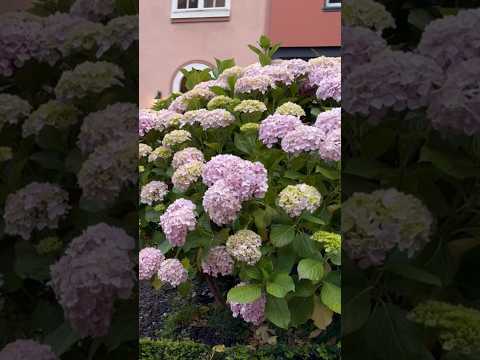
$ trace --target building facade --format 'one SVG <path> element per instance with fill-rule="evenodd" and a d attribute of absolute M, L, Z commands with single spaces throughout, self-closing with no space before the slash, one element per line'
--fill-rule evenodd
<path fill-rule="evenodd" d="M 245 66 L 257 60 L 255 54 L 247 48 L 247 44 L 254 44 L 263 33 L 274 41 L 283 44 L 276 56 L 284 58 L 307 58 L 322 55 L 339 55 L 341 43 L 340 33 L 341 13 L 341 0 L 144 0 L 140 0 L 140 107 L 150 107 L 157 96 L 166 96 L 173 91 L 179 91 L 182 83 L 181 69 L 203 69 L 212 66 L 216 58 L 235 58 L 238 65 Z"/>

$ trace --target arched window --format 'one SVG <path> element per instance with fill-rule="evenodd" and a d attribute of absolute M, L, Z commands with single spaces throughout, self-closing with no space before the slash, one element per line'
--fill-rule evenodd
<path fill-rule="evenodd" d="M 178 70 L 173 80 L 172 85 L 172 92 L 180 92 L 182 93 L 187 91 L 186 86 L 186 79 L 180 70 Z M 208 69 L 212 67 L 210 66 L 205 63 L 194 62 L 185 65 L 181 68 L 189 71 L 193 69 L 200 70 Z"/>

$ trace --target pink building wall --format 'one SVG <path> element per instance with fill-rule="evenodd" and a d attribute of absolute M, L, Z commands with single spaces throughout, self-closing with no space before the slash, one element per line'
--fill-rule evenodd
<path fill-rule="evenodd" d="M 336 10 L 324 11 L 325 0 L 271 0 L 270 21 L 268 29 L 268 33 L 274 42 L 281 42 L 283 47 L 320 47 L 341 46 L 341 10 Z"/>
<path fill-rule="evenodd" d="M 192 22 L 172 23 L 170 18 L 171 6 L 171 0 L 140 0 L 140 7 L 140 107 L 150 107 L 157 92 L 161 91 L 163 96 L 169 95 L 174 75 L 181 65 L 192 62 L 203 62 L 214 63 L 214 57 L 222 59 L 234 57 L 239 65 L 244 66 L 257 60 L 255 55 L 247 48 L 247 44 L 254 43 L 261 35 L 267 31 L 267 18 L 269 7 L 269 0 L 232 0 L 229 21 L 206 22 Z"/>

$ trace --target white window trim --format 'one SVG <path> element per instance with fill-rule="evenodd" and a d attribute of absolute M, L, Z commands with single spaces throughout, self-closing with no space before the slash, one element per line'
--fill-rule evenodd
<path fill-rule="evenodd" d="M 230 4 L 231 0 L 225 0 L 225 7 L 219 8 L 204 8 L 204 0 L 198 0 L 198 8 L 192 9 L 177 9 L 178 0 L 171 0 L 171 19 L 196 18 L 221 17 L 230 17 Z"/>
<path fill-rule="evenodd" d="M 178 71 L 175 76 L 172 83 L 172 92 L 180 93 L 181 85 L 182 80 L 184 77 L 183 73 L 180 71 Z M 190 63 L 188 64 L 183 66 L 183 69 L 190 71 L 193 69 L 200 70 L 208 69 L 211 68 L 207 65 L 203 63 Z"/>
<path fill-rule="evenodd" d="M 328 9 L 340 9 L 341 7 L 341 3 L 331 3 L 330 0 L 325 0 L 325 8 Z"/>

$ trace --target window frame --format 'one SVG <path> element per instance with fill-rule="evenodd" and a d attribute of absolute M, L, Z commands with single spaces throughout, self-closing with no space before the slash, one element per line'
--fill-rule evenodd
<path fill-rule="evenodd" d="M 342 4 L 341 3 L 331 3 L 330 0 L 325 0 L 325 9 L 332 10 L 341 9 Z"/>
<path fill-rule="evenodd" d="M 212 65 L 209 64 L 205 62 L 195 61 L 194 61 L 183 65 L 177 69 L 177 70 L 173 78 L 171 85 L 171 91 L 172 93 L 177 92 L 175 93 L 180 93 L 182 80 L 184 77 L 183 73 L 180 71 L 183 69 L 190 71 L 193 69 L 199 70 L 212 69 Z"/>
<path fill-rule="evenodd" d="M 231 0 L 225 0 L 225 7 L 206 8 L 204 7 L 205 1 L 203 0 L 198 0 L 198 8 L 178 9 L 178 0 L 171 0 L 171 19 L 177 19 L 200 18 L 230 17 L 230 6 Z"/>

